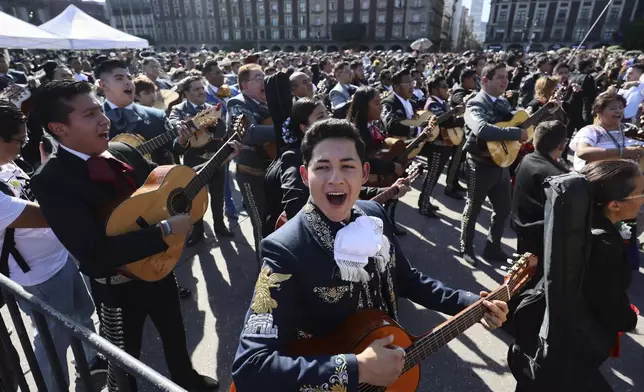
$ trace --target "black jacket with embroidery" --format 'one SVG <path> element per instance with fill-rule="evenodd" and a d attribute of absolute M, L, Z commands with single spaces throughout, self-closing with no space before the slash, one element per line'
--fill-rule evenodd
<path fill-rule="evenodd" d="M 381 218 L 384 224 L 384 232 L 391 244 L 390 261 L 383 272 L 379 272 L 371 258 L 365 269 L 372 279 L 363 283 L 355 283 L 342 280 L 333 256 L 334 236 L 343 224 L 331 222 L 309 203 L 282 228 L 263 240 L 260 246 L 260 253 L 263 263 L 233 365 L 233 379 L 239 392 L 254 391 L 342 390 L 358 391 L 358 367 L 356 355 L 347 353 L 301 357 L 288 356 L 286 349 L 288 343 L 297 339 L 326 336 L 332 332 L 348 317 L 363 309 L 375 308 L 387 312 L 392 318 L 397 318 L 397 301 L 399 297 L 407 298 L 430 309 L 454 315 L 480 298 L 469 292 L 451 289 L 421 273 L 410 265 L 392 232 L 392 227 L 383 208 L 374 202 L 358 201 L 351 220 L 363 214 Z"/>
<path fill-rule="evenodd" d="M 407 115 L 404 107 L 402 103 L 393 92 L 386 96 L 382 101 L 382 106 L 383 108 L 381 118 L 388 135 L 408 137 L 412 137 L 416 135 L 418 131 L 417 127 L 412 127 L 401 124 L 400 121 L 407 119 Z M 410 100 L 414 112 L 419 109 L 414 106 L 414 102 Z"/>

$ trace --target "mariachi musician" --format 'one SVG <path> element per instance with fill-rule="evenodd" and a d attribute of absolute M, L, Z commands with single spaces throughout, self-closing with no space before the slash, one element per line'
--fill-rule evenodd
<path fill-rule="evenodd" d="M 435 218 L 437 207 L 431 203 L 431 199 L 432 193 L 437 182 L 446 165 L 448 159 L 452 156 L 456 147 L 447 139 L 441 135 L 432 143 L 425 146 L 422 151 L 428 158 L 428 170 L 418 202 L 419 206 L 419 213 L 425 216 Z M 448 88 L 445 77 L 437 76 L 431 79 L 428 84 L 430 95 L 425 104 L 425 110 L 429 110 L 437 117 L 442 115 L 451 109 L 448 100 Z M 438 126 L 442 128 L 453 128 L 463 126 L 463 120 L 453 118 Z"/>
<path fill-rule="evenodd" d="M 265 173 L 276 152 L 270 151 L 270 146 L 275 146 L 275 131 L 270 119 L 270 114 L 266 101 L 264 78 L 264 73 L 259 65 L 250 63 L 240 67 L 237 77 L 241 93 L 229 100 L 227 104 L 227 130 L 231 131 L 236 118 L 241 115 L 245 115 L 247 123 L 247 129 L 243 139 L 244 148 L 237 160 L 236 173 L 236 178 L 242 194 L 244 203 L 252 224 L 256 252 L 258 252 L 267 212 L 264 182 Z"/>

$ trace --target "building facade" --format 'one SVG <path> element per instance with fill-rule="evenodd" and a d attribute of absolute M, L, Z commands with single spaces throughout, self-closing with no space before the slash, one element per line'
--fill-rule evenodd
<path fill-rule="evenodd" d="M 191 51 L 198 50 L 203 45 L 211 49 L 237 49 L 306 50 L 309 46 L 313 49 L 334 51 L 349 47 L 360 49 L 378 49 L 405 48 L 416 38 L 427 37 L 439 43 L 442 25 L 443 0 L 136 0 L 107 0 L 111 23 L 116 28 L 135 35 L 144 35 L 152 38 L 159 50 L 178 50 Z M 343 36 L 338 37 L 338 27 L 361 30 L 362 37 L 357 41 L 348 42 Z"/>
<path fill-rule="evenodd" d="M 471 6 L 469 12 L 472 18 L 473 22 L 473 33 L 476 39 L 482 42 L 485 40 L 485 29 L 483 26 L 482 18 L 483 6 L 483 0 L 471 0 Z"/>
<path fill-rule="evenodd" d="M 534 51 L 555 50 L 561 47 L 579 45 L 610 0 L 492 0 L 489 19 L 487 26 L 485 46 L 490 49 L 499 50 L 519 50 Z M 614 0 L 584 44 L 588 48 L 615 43 L 615 37 L 621 24 L 644 16 L 644 0 Z"/>
<path fill-rule="evenodd" d="M 107 22 L 104 4 L 99 2 L 95 2 L 78 0 L 0 0 L 0 11 L 36 25 L 44 23 L 61 13 L 67 6 L 72 5 L 76 6 L 93 17 L 103 22 Z"/>

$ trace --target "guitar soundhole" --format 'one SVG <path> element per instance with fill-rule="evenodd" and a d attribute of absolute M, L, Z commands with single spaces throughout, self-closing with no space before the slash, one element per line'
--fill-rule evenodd
<path fill-rule="evenodd" d="M 178 188 L 173 190 L 170 194 L 168 198 L 168 202 L 167 207 L 168 211 L 171 216 L 182 214 L 189 213 L 191 208 L 191 202 L 186 196 L 184 192 L 183 188 Z"/>

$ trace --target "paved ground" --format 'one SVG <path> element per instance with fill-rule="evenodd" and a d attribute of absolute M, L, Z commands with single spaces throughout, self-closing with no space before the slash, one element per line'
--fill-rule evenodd
<path fill-rule="evenodd" d="M 177 268 L 178 282 L 192 290 L 193 298 L 182 302 L 184 319 L 187 329 L 188 346 L 196 368 L 201 372 L 218 378 L 224 388 L 230 384 L 230 370 L 245 312 L 251 298 L 256 272 L 250 220 L 243 213 L 239 221 L 233 225 L 236 236 L 233 241 L 217 241 L 210 230 L 206 243 L 185 255 L 185 259 Z M 470 267 L 454 254 L 460 231 L 460 216 L 464 202 L 443 197 L 443 185 L 439 185 L 435 191 L 441 211 L 441 220 L 432 220 L 418 215 L 415 209 L 419 193 L 420 179 L 412 191 L 403 198 L 397 210 L 398 220 L 410 233 L 400 240 L 407 256 L 415 267 L 453 287 L 475 291 L 494 289 L 501 282 L 503 273 L 499 265 L 491 265 L 480 259 L 478 268 Z M 420 391 L 514 392 L 515 383 L 505 360 L 510 337 L 501 331 L 489 332 L 477 324 L 423 363 Z M 638 332 L 624 336 L 621 358 L 608 361 L 604 370 L 617 392 L 644 391 L 644 318 L 639 317 Z M 419 334 L 444 320 L 445 316 L 403 300 L 400 305 L 401 323 L 413 333 Z M 163 374 L 168 375 L 159 338 L 152 324 L 147 322 L 142 360 Z M 644 309 L 644 268 L 634 275 L 630 298 L 640 309 Z M 490 214 L 489 205 L 480 215 L 476 243 L 482 249 Z M 510 254 L 516 242 L 510 229 L 506 229 L 505 250 Z M 150 386 L 142 385 L 142 390 L 150 391 L 155 390 Z M 241 204 L 237 191 L 237 203 Z"/>

